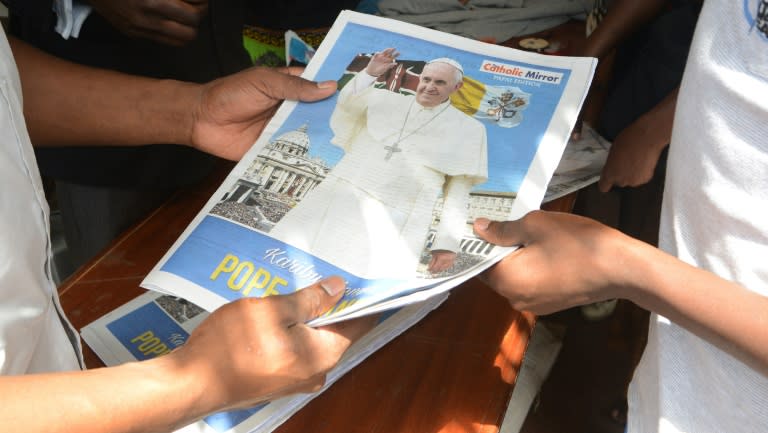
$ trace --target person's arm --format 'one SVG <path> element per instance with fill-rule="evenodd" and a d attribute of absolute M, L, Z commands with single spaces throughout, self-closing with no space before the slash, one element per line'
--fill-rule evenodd
<path fill-rule="evenodd" d="M 172 431 L 215 411 L 252 406 L 259 402 L 293 393 L 315 391 L 322 386 L 326 373 L 339 359 L 350 343 L 371 325 L 365 321 L 344 323 L 334 328 L 309 328 L 304 323 L 332 307 L 345 292 L 342 278 L 334 277 L 293 294 L 259 299 L 247 298 L 224 305 L 203 322 L 192 334 L 185 345 L 166 355 L 148 361 L 128 363 L 115 367 L 73 372 L 0 377 L 0 420 L 4 431 L 25 432 L 165 432 Z"/>
<path fill-rule="evenodd" d="M 649 0 L 645 1 L 623 0 L 617 0 L 612 3 L 604 18 L 593 32 L 589 35 L 583 48 L 578 55 L 590 57 L 603 58 L 644 24 L 648 22 L 659 13 L 669 0 Z"/>
<path fill-rule="evenodd" d="M 577 139 L 581 136 L 582 121 L 594 122 L 597 117 L 605 93 L 612 66 L 611 54 L 615 48 L 653 18 L 658 15 L 668 0 L 652 0 L 646 1 L 618 0 L 612 3 L 604 18 L 581 46 L 569 54 L 576 56 L 594 57 L 599 59 L 598 67 L 588 95 L 572 133 L 573 139 Z"/>
<path fill-rule="evenodd" d="M 236 160 L 251 146 L 283 99 L 318 100 L 330 96 L 335 90 L 335 81 L 316 83 L 270 68 L 254 68 L 203 85 L 133 76 L 74 64 L 55 58 L 13 38 L 9 38 L 21 76 L 24 101 L 24 114 L 33 144 L 37 146 L 137 145 L 163 143 L 188 145 L 225 158 Z M 299 73 L 297 68 L 290 73 Z"/>
<path fill-rule="evenodd" d="M 492 243 L 505 246 L 522 245 L 484 274 L 484 279 L 489 285 L 508 299 L 514 308 L 544 314 L 579 305 L 615 298 L 627 299 L 646 309 L 662 315 L 747 363 L 764 374 L 768 374 L 768 299 L 737 284 L 685 263 L 649 245 L 589 219 L 573 215 L 535 211 L 517 221 L 497 222 L 479 219 L 475 222 L 475 231 L 484 239 Z"/>
<path fill-rule="evenodd" d="M 88 4 L 118 30 L 124 34 L 131 37 L 148 39 L 170 45 L 179 46 L 194 40 L 197 35 L 198 26 L 208 8 L 208 0 L 88 0 Z"/>
<path fill-rule="evenodd" d="M 603 192 L 607 192 L 614 186 L 624 187 L 642 185 L 650 181 L 662 152 L 670 143 L 678 90 L 675 89 L 653 108 L 641 116 L 620 132 L 613 142 L 599 180 L 598 187 Z"/>

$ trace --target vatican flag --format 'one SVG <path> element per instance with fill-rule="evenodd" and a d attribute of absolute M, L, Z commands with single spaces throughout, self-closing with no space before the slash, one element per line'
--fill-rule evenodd
<path fill-rule="evenodd" d="M 523 120 L 523 112 L 530 103 L 531 95 L 521 90 L 517 87 L 503 86 L 489 86 L 465 75 L 463 86 L 451 96 L 451 103 L 457 108 L 467 114 L 487 122 L 491 122 L 501 127 L 508 128 L 518 126 Z"/>

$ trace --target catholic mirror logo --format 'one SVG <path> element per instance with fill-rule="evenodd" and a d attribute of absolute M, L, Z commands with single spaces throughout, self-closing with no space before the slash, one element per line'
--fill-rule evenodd
<path fill-rule="evenodd" d="M 556 72 L 511 65 L 493 61 L 484 60 L 480 67 L 480 71 L 514 79 L 527 80 L 544 83 L 557 85 L 562 82 L 563 74 Z"/>

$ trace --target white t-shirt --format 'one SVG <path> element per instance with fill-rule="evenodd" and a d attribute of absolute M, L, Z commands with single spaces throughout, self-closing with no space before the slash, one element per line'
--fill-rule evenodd
<path fill-rule="evenodd" d="M 660 248 L 688 262 L 768 297 L 768 35 L 765 17 L 759 18 L 760 0 L 713 0 L 704 2 L 679 95 L 669 155 L 660 233 Z M 646 349 L 630 388 L 628 432 L 684 432 L 701 433 L 768 432 L 768 378 L 661 316 L 653 315 Z"/>
<path fill-rule="evenodd" d="M 48 212 L 42 185 L 23 116 L 20 80 L 4 32 L 0 32 L 0 374 L 11 375 L 49 371 L 80 369 L 79 340 L 73 338 L 77 347 L 70 342 L 69 336 L 77 335 L 62 315 L 55 286 L 51 277 L 51 261 Z"/>

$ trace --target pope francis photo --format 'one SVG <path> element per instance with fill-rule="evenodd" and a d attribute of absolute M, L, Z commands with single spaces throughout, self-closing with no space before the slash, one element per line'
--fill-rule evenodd
<path fill-rule="evenodd" d="M 429 273 L 446 271 L 453 265 L 466 224 L 470 189 L 487 180 L 486 128 L 477 120 L 452 106 L 449 97 L 462 86 L 463 68 L 455 59 L 439 58 L 426 63 L 419 78 L 415 97 L 372 86 L 377 78 L 395 66 L 398 53 L 394 48 L 388 48 L 373 55 L 366 68 L 355 76 L 340 92 L 330 123 L 333 134 L 332 143 L 344 150 L 344 156 L 323 181 L 280 220 L 269 235 L 301 249 L 362 278 L 411 278 L 415 276 L 432 220 L 433 208 L 441 196 L 444 201 L 435 238 L 430 247 Z"/>

